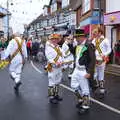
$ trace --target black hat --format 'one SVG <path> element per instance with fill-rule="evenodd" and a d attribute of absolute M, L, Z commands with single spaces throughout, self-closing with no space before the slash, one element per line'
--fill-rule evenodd
<path fill-rule="evenodd" d="M 85 31 L 82 29 L 76 29 L 74 35 L 75 37 L 80 36 L 86 36 Z"/>

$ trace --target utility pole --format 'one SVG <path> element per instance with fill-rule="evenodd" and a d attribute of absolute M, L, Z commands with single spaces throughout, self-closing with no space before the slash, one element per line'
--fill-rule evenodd
<path fill-rule="evenodd" d="M 7 39 L 9 42 L 9 0 L 7 0 Z"/>

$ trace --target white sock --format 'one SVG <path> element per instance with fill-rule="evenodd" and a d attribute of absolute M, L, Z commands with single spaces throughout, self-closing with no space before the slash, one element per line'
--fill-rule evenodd
<path fill-rule="evenodd" d="M 16 84 L 20 82 L 20 79 L 19 78 L 15 78 L 15 82 Z"/>

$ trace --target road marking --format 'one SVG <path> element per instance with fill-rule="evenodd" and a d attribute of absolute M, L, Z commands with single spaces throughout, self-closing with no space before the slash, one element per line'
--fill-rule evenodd
<path fill-rule="evenodd" d="M 95 103 L 100 105 L 101 106 L 106 108 L 116 113 L 120 114 L 120 110 L 114 108 L 110 106 L 98 101 L 99 100 L 96 100 L 91 97 L 90 96 L 90 100 Z M 74 90 L 67 86 L 63 84 L 60 84 L 60 86 L 72 92 L 74 92 Z"/>
<path fill-rule="evenodd" d="M 95 98 L 90 97 L 90 100 L 95 103 L 98 104 L 103 107 L 108 109 L 109 110 L 118 114 L 120 114 L 120 110 L 117 109 L 110 106 L 99 101 L 94 99 Z M 75 91 L 71 88 L 63 84 L 60 84 L 60 86 L 72 92 L 73 92 Z M 32 61 L 31 60 L 31 64 L 34 69 L 41 74 L 42 73 L 44 72 L 42 72 L 34 65 Z"/>
<path fill-rule="evenodd" d="M 34 69 L 41 74 L 44 73 L 38 69 L 33 63 L 31 60 L 31 64 Z"/>

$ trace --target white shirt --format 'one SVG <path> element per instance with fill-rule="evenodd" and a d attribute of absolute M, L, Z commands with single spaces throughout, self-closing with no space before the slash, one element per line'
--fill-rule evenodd
<path fill-rule="evenodd" d="M 57 55 L 57 53 L 54 49 L 55 46 L 48 41 L 47 41 L 45 49 L 45 54 L 47 59 L 49 63 L 54 63 L 55 64 L 54 58 L 55 59 Z M 63 60 L 63 57 L 59 56 L 59 58 L 57 62 L 61 62 L 62 64 Z M 57 46 L 60 50 L 62 52 L 61 48 L 58 46 Z"/>
<path fill-rule="evenodd" d="M 15 39 L 12 39 L 9 43 L 7 48 L 4 53 L 4 57 L 1 59 L 5 59 L 8 58 L 9 55 L 13 55 L 14 53 L 18 48 L 17 41 L 16 43 Z M 22 57 L 20 53 L 20 51 L 13 59 L 11 62 L 18 62 L 16 63 L 22 62 Z M 27 52 L 25 40 L 22 45 L 22 51 L 24 58 L 27 58 Z M 21 38 L 17 37 L 18 41 L 21 42 Z"/>
<path fill-rule="evenodd" d="M 83 67 L 81 66 L 79 64 L 79 60 L 81 51 L 85 44 L 86 40 L 84 41 L 79 45 L 76 46 L 80 48 L 79 49 L 76 54 L 76 67 Z M 83 65 L 84 68 L 86 66 Z M 77 49 L 77 48 L 76 47 L 76 49 Z"/>
<path fill-rule="evenodd" d="M 69 48 L 68 43 L 69 42 L 65 41 L 62 46 L 63 56 L 66 57 L 71 54 Z"/>
<path fill-rule="evenodd" d="M 102 52 L 102 53 L 104 56 L 108 56 L 110 54 L 111 50 L 110 42 L 109 42 L 107 38 L 103 38 L 105 37 L 103 36 L 100 37 L 105 39 L 100 43 L 100 48 Z M 101 57 L 97 49 L 96 49 L 95 53 L 96 55 L 96 59 Z M 95 43 L 96 39 L 93 39 L 92 43 L 93 43 L 95 47 L 96 45 L 96 41 Z"/>

